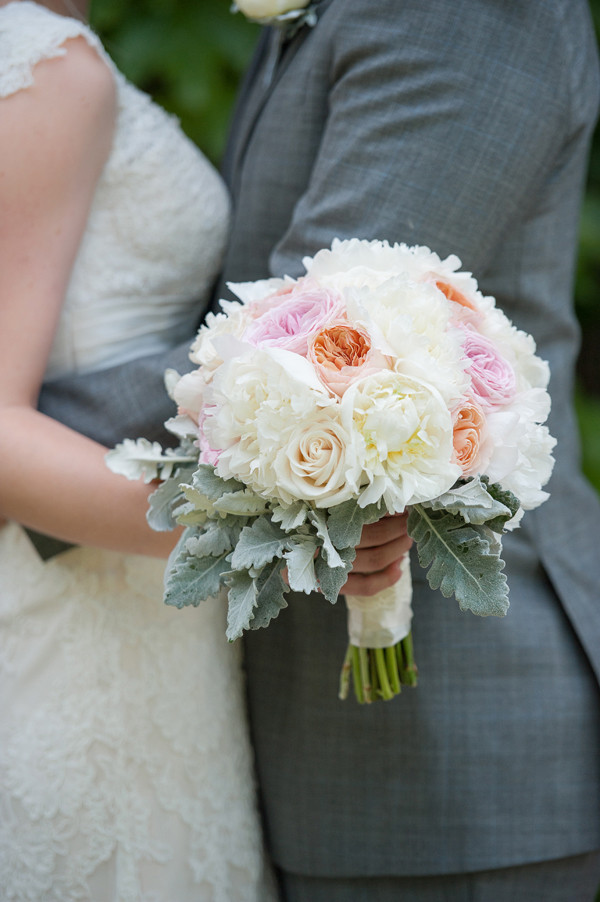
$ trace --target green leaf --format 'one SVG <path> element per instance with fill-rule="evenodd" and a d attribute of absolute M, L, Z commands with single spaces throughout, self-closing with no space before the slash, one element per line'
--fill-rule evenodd
<path fill-rule="evenodd" d="M 248 629 L 250 622 L 253 618 L 257 595 L 256 581 L 245 571 L 237 571 L 229 574 L 227 578 L 228 589 L 227 638 L 232 641 L 240 637 L 245 629 Z"/>
<path fill-rule="evenodd" d="M 307 518 L 308 508 L 304 502 L 299 501 L 286 507 L 278 505 L 273 509 L 272 516 L 273 521 L 281 524 L 282 528 L 287 532 L 291 532 L 304 524 Z"/>
<path fill-rule="evenodd" d="M 225 494 L 240 491 L 245 488 L 243 484 L 234 479 L 225 480 L 217 475 L 213 466 L 206 464 L 200 464 L 196 469 L 192 481 L 192 485 L 194 489 L 212 501 L 215 501 Z"/>
<path fill-rule="evenodd" d="M 198 510 L 194 504 L 190 502 L 183 502 L 173 510 L 173 514 L 174 518 L 178 524 L 188 527 L 199 527 L 206 523 L 208 517 L 208 513 L 202 510 Z"/>
<path fill-rule="evenodd" d="M 414 505 L 411 509 L 408 521 L 408 531 L 417 544 L 419 559 L 422 567 L 430 568 L 427 574 L 428 581 L 432 589 L 440 589 L 445 598 L 454 594 L 462 610 L 471 610 L 474 614 L 503 616 L 509 607 L 507 579 L 503 573 L 504 563 L 500 556 L 498 542 L 486 526 L 466 525 L 460 516 L 448 513 L 426 510 L 422 505 Z"/>
<path fill-rule="evenodd" d="M 363 526 L 377 521 L 385 514 L 385 510 L 379 503 L 368 505 L 364 508 L 360 507 L 356 500 L 352 499 L 330 509 L 327 524 L 331 540 L 337 549 L 354 547 L 360 542 Z"/>
<path fill-rule="evenodd" d="M 502 532 L 504 526 L 507 520 L 516 514 L 520 508 L 520 500 L 511 492 L 502 488 L 500 484 L 494 483 L 487 486 L 488 491 L 494 499 L 510 510 L 510 517 L 501 517 L 487 522 L 487 526 L 491 529 L 497 532 Z"/>
<path fill-rule="evenodd" d="M 332 567 L 337 567 L 342 566 L 343 562 L 331 539 L 328 527 L 326 514 L 322 511 L 309 511 L 309 518 L 322 542 L 323 551 L 327 558 L 328 564 Z"/>
<path fill-rule="evenodd" d="M 317 588 L 314 563 L 316 553 L 318 548 L 316 540 L 312 537 L 296 536 L 290 544 L 289 549 L 283 554 L 287 564 L 289 583 L 291 590 L 308 594 Z"/>
<path fill-rule="evenodd" d="M 201 532 L 187 539 L 185 546 L 188 553 L 201 558 L 208 556 L 219 556 L 232 550 L 239 537 L 241 527 L 236 528 L 223 525 L 220 521 L 210 521 Z"/>
<path fill-rule="evenodd" d="M 254 516 L 266 513 L 268 509 L 266 502 L 255 493 L 248 489 L 243 491 L 227 492 L 214 501 L 214 509 L 221 513 L 232 514 L 240 516 Z"/>
<path fill-rule="evenodd" d="M 105 455 L 105 461 L 110 470 L 131 480 L 143 479 L 146 484 L 157 478 L 168 479 L 171 475 L 176 465 L 194 462 L 194 458 L 185 453 L 181 454 L 178 449 L 167 448 L 164 452 L 159 442 L 151 442 L 143 437 L 136 440 L 126 439 Z"/>
<path fill-rule="evenodd" d="M 149 509 L 146 515 L 149 524 L 155 531 L 168 531 L 175 527 L 174 507 L 182 498 L 181 483 L 191 476 L 194 468 L 177 469 L 171 477 L 162 483 L 149 497 Z"/>
<path fill-rule="evenodd" d="M 339 550 L 339 554 L 342 561 L 342 566 L 332 568 L 327 562 L 322 554 L 319 554 L 315 562 L 315 570 L 320 590 L 326 599 L 332 603 L 336 603 L 340 590 L 346 581 L 356 555 L 356 550 L 354 546 Z"/>
<path fill-rule="evenodd" d="M 227 552 L 217 556 L 208 556 L 201 558 L 185 554 L 177 559 L 166 577 L 164 602 L 179 608 L 189 605 L 198 606 L 200 602 L 217 594 L 222 584 L 222 575 L 230 571 Z"/>
<path fill-rule="evenodd" d="M 268 626 L 271 620 L 278 616 L 281 610 L 288 606 L 285 595 L 289 589 L 281 575 L 285 562 L 280 559 L 265 566 L 260 576 L 257 580 L 257 592 L 256 605 L 253 618 L 249 624 L 249 629 L 258 629 Z"/>
<path fill-rule="evenodd" d="M 251 525 L 243 527 L 239 540 L 231 560 L 232 568 L 236 570 L 247 569 L 254 567 L 260 568 L 275 558 L 281 558 L 286 547 L 288 537 L 278 525 L 272 523 L 266 516 L 256 518 Z"/>
<path fill-rule="evenodd" d="M 491 522 L 505 522 L 512 517 L 515 511 L 505 504 L 502 499 L 491 494 L 487 482 L 479 478 L 475 478 L 456 486 L 431 501 L 422 503 L 422 507 L 437 511 L 444 510 L 450 513 L 460 515 L 464 522 L 480 525 L 486 524 L 490 526 Z M 510 493 L 504 493 L 513 498 Z"/>

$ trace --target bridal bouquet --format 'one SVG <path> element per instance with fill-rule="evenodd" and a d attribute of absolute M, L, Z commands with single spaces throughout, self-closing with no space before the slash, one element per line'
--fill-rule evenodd
<path fill-rule="evenodd" d="M 181 524 L 186 528 L 169 564 L 165 587 L 165 602 L 178 606 L 195 605 L 225 587 L 228 595 L 228 639 L 235 640 L 244 630 L 265 627 L 287 604 L 287 591 L 318 592 L 334 603 L 350 571 L 363 526 L 384 516 L 409 510 L 408 527 L 432 588 L 457 598 L 460 608 L 481 615 L 504 615 L 509 605 L 501 551 L 501 534 L 517 525 L 524 510 L 536 507 L 548 496 L 541 489 L 552 471 L 554 441 L 543 424 L 549 412 L 548 365 L 536 356 L 533 338 L 515 328 L 453 256 L 443 260 L 427 248 L 354 240 L 338 241 L 304 261 L 306 276 L 230 285 L 239 301 L 221 301 L 222 313 L 209 314 L 190 351 L 196 369 L 182 377 L 170 372 L 166 381 L 180 412 L 166 425 L 180 438 L 179 448 L 165 450 L 144 440 L 126 441 L 107 456 L 111 468 L 132 478 L 163 480 L 151 499 L 149 522 L 158 530 Z M 372 598 L 347 598 L 349 644 L 341 675 L 340 696 L 346 697 L 351 679 L 359 702 L 390 698 L 417 680 L 411 644 L 411 583 L 407 564 L 398 585 Z"/>

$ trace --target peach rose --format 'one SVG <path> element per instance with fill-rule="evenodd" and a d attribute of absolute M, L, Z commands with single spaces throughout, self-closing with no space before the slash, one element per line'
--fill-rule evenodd
<path fill-rule="evenodd" d="M 488 448 L 486 420 L 484 412 L 477 402 L 472 399 L 465 399 L 454 415 L 453 438 L 453 443 L 456 462 L 461 468 L 465 476 L 483 473 L 489 457 Z"/>
<path fill-rule="evenodd" d="M 390 369 L 390 364 L 386 357 L 371 346 L 371 340 L 367 330 L 359 326 L 351 326 L 348 322 L 340 321 L 330 325 L 316 334 L 309 345 L 307 358 L 314 366 L 321 381 L 334 393 L 341 396 L 350 384 L 357 379 L 383 369 Z"/>

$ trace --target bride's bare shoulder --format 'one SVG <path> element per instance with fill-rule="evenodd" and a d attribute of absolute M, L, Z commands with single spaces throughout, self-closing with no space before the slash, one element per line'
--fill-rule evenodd
<path fill-rule="evenodd" d="M 65 40 L 63 46 L 65 54 L 42 60 L 34 67 L 34 82 L 33 89 L 55 94 L 59 100 L 82 100 L 95 105 L 114 105 L 116 89 L 114 73 L 106 61 L 92 45 L 82 35 Z"/>

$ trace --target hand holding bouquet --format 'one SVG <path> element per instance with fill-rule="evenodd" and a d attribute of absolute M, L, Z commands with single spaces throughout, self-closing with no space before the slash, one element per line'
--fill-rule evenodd
<path fill-rule="evenodd" d="M 156 529 L 187 527 L 170 562 L 164 600 L 178 606 L 193 604 L 228 588 L 228 639 L 267 625 L 287 604 L 287 591 L 319 592 L 335 603 L 351 567 L 364 525 L 408 509 L 408 527 L 432 588 L 455 595 L 461 608 L 482 615 L 504 615 L 509 605 L 501 555 L 501 534 L 517 525 L 524 510 L 538 506 L 547 495 L 541 489 L 551 474 L 553 440 L 543 424 L 549 412 L 548 366 L 536 356 L 532 337 L 516 329 L 453 256 L 443 260 L 426 248 L 355 240 L 339 241 L 305 261 L 306 276 L 230 285 L 240 301 L 221 303 L 223 313 L 209 314 L 190 351 L 196 369 L 182 377 L 171 373 L 168 385 L 180 411 L 167 425 L 180 439 L 179 449 L 166 451 L 143 440 L 127 441 L 108 455 L 110 467 L 131 477 L 164 480 L 151 499 L 149 521 Z M 416 682 L 410 635 L 410 574 L 405 572 L 397 587 L 371 599 L 348 598 L 350 645 L 342 671 L 341 696 L 346 694 L 351 673 L 358 701 L 393 697 L 404 683 Z"/>

